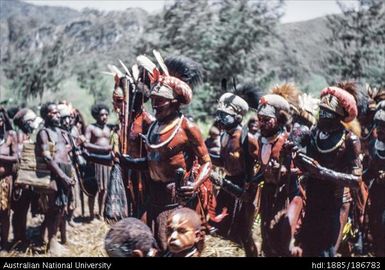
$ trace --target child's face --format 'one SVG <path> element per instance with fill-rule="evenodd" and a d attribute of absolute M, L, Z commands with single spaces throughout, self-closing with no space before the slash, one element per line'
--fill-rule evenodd
<path fill-rule="evenodd" d="M 189 220 L 185 217 L 179 214 L 169 216 L 171 217 L 168 219 L 167 228 L 167 244 L 170 252 L 174 253 L 178 253 L 189 248 L 193 247 L 195 243 L 199 241 L 198 233 L 200 232 L 196 232 L 193 226 Z"/>

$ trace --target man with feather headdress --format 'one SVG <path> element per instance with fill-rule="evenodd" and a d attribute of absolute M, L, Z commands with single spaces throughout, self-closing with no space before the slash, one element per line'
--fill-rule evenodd
<path fill-rule="evenodd" d="M 218 102 L 216 117 L 216 124 L 224 131 L 220 139 L 220 148 L 219 155 L 210 154 L 214 165 L 224 168 L 226 175 L 223 179 L 216 173 L 212 173 L 211 178 L 214 183 L 221 188 L 218 194 L 217 201 L 217 211 L 222 217 L 217 223 L 218 233 L 231 240 L 241 244 L 245 251 L 247 257 L 254 257 L 258 256 L 258 250 L 252 236 L 252 228 L 255 218 L 256 209 L 254 203 L 256 196 L 258 181 L 254 178 L 257 172 L 256 163 L 258 156 L 258 143 L 256 137 L 249 132 L 247 127 L 242 127 L 242 120 L 249 109 L 248 103 L 241 97 L 229 92 L 222 94 Z M 230 212 L 227 215 L 225 211 Z"/>
<path fill-rule="evenodd" d="M 180 58 L 169 58 L 165 63 L 158 52 L 153 52 L 161 68 L 157 68 L 153 62 L 143 55 L 137 58 L 138 63 L 148 71 L 151 81 L 150 97 L 156 120 L 149 128 L 147 134 L 143 136 L 147 153 L 146 157 L 136 159 L 124 154 L 122 162 L 131 168 L 142 170 L 148 169 L 150 175 L 149 188 L 149 200 L 146 210 L 147 224 L 154 229 L 154 234 L 162 250 L 166 249 L 167 244 L 166 227 L 167 219 L 171 211 L 181 204 L 187 205 L 191 203 L 203 182 L 207 179 L 211 169 L 211 161 L 199 128 L 180 112 L 180 106 L 190 104 L 192 97 L 192 89 L 200 80 L 200 72 L 190 76 L 192 72 L 191 65 L 196 67 L 197 63 Z"/>
<path fill-rule="evenodd" d="M 346 188 L 358 189 L 361 181 L 362 167 L 359 155 L 361 150 L 359 138 L 345 127 L 343 123 L 349 123 L 355 119 L 358 114 L 356 98 L 356 93 L 334 86 L 325 88 L 321 91 L 319 121 L 304 141 L 306 145 L 306 154 L 298 152 L 295 158 L 295 163 L 308 178 L 306 188 L 306 213 L 301 234 L 301 242 L 304 256 L 335 256 L 342 224 L 340 214 L 343 204 L 347 201 Z"/>
<path fill-rule="evenodd" d="M 292 175 L 291 171 L 292 165 L 291 158 L 291 154 L 286 152 L 285 146 L 288 142 L 289 136 L 289 132 L 292 128 L 291 123 L 293 113 L 298 110 L 298 98 L 299 92 L 293 84 L 286 83 L 273 88 L 270 94 L 265 95 L 260 98 L 259 104 L 257 112 L 260 128 L 260 135 L 258 139 L 260 147 L 258 155 L 264 181 L 263 187 L 261 193 L 261 202 L 260 208 L 261 218 L 262 250 L 266 256 L 287 256 L 295 252 L 294 240 L 294 236 L 303 203 L 299 189 L 297 178 Z"/>

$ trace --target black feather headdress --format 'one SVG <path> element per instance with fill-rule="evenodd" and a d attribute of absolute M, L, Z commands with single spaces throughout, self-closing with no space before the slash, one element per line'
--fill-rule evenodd
<path fill-rule="evenodd" d="M 235 90 L 235 94 L 245 99 L 251 108 L 256 109 L 258 108 L 259 100 L 263 95 L 264 94 L 263 90 L 254 84 L 252 83 L 245 83 L 237 86 Z"/>
<path fill-rule="evenodd" d="M 167 67 L 168 71 L 170 75 L 176 77 L 181 80 L 188 84 L 191 88 L 193 90 L 199 86 L 202 82 L 203 78 L 203 70 L 202 65 L 196 62 L 190 58 L 183 56 L 169 56 L 164 61 Z"/>

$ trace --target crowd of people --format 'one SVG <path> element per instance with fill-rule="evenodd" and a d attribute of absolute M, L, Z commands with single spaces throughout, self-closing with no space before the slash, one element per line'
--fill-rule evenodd
<path fill-rule="evenodd" d="M 214 122 L 206 140 L 192 118 L 183 115 L 182 105 L 187 106 L 192 101 L 194 91 L 202 81 L 201 65 L 186 57 L 168 57 L 164 59 L 154 50 L 157 65 L 144 55 L 137 57 L 137 64 L 128 69 L 122 62 L 124 73 L 114 66 L 108 66 L 114 79 L 113 108 L 120 120 L 115 126 L 108 123 L 109 107 L 99 102 L 90 108 L 95 123 L 86 126 L 81 113 L 68 102 L 48 102 L 40 106 L 40 118 L 31 109 L 25 108 L 9 115 L 4 107 L 0 108 L 0 197 L 1 249 L 9 249 L 9 232 L 11 223 L 13 228 L 13 242 L 22 248 L 29 245 L 26 232 L 28 214 L 45 217 L 40 226 L 41 244 L 47 243 L 51 254 L 61 256 L 67 239 L 66 226 L 82 226 L 74 220 L 75 208 L 85 217 L 85 202 L 88 201 L 88 223 L 100 218 L 112 224 L 105 238 L 105 248 L 109 256 L 151 256 L 182 257 L 199 256 L 204 248 L 205 235 L 214 233 L 237 243 L 245 250 L 246 256 L 311 256 L 334 257 L 339 253 L 346 256 L 371 252 L 376 256 L 385 256 L 385 111 L 385 89 L 373 89 L 359 82 L 345 81 L 322 89 L 318 98 L 301 92 L 293 83 L 285 83 L 260 94 L 256 86 L 249 85 L 247 89 L 235 86 L 228 91 L 226 81 L 222 82 L 223 95 L 219 98 Z M 261 245 L 257 245 L 253 232 L 257 214 L 260 216 Z M 342 242 L 350 232 L 349 246 L 342 251 Z M 146 110 L 144 105 L 150 99 L 153 115 Z"/>

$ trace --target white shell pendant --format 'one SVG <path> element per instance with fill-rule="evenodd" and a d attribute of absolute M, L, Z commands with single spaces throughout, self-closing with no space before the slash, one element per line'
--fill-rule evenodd
<path fill-rule="evenodd" d="M 272 145 L 270 144 L 263 144 L 262 147 L 261 155 L 262 162 L 264 165 L 268 165 L 267 164 L 270 158 L 271 154 Z"/>

